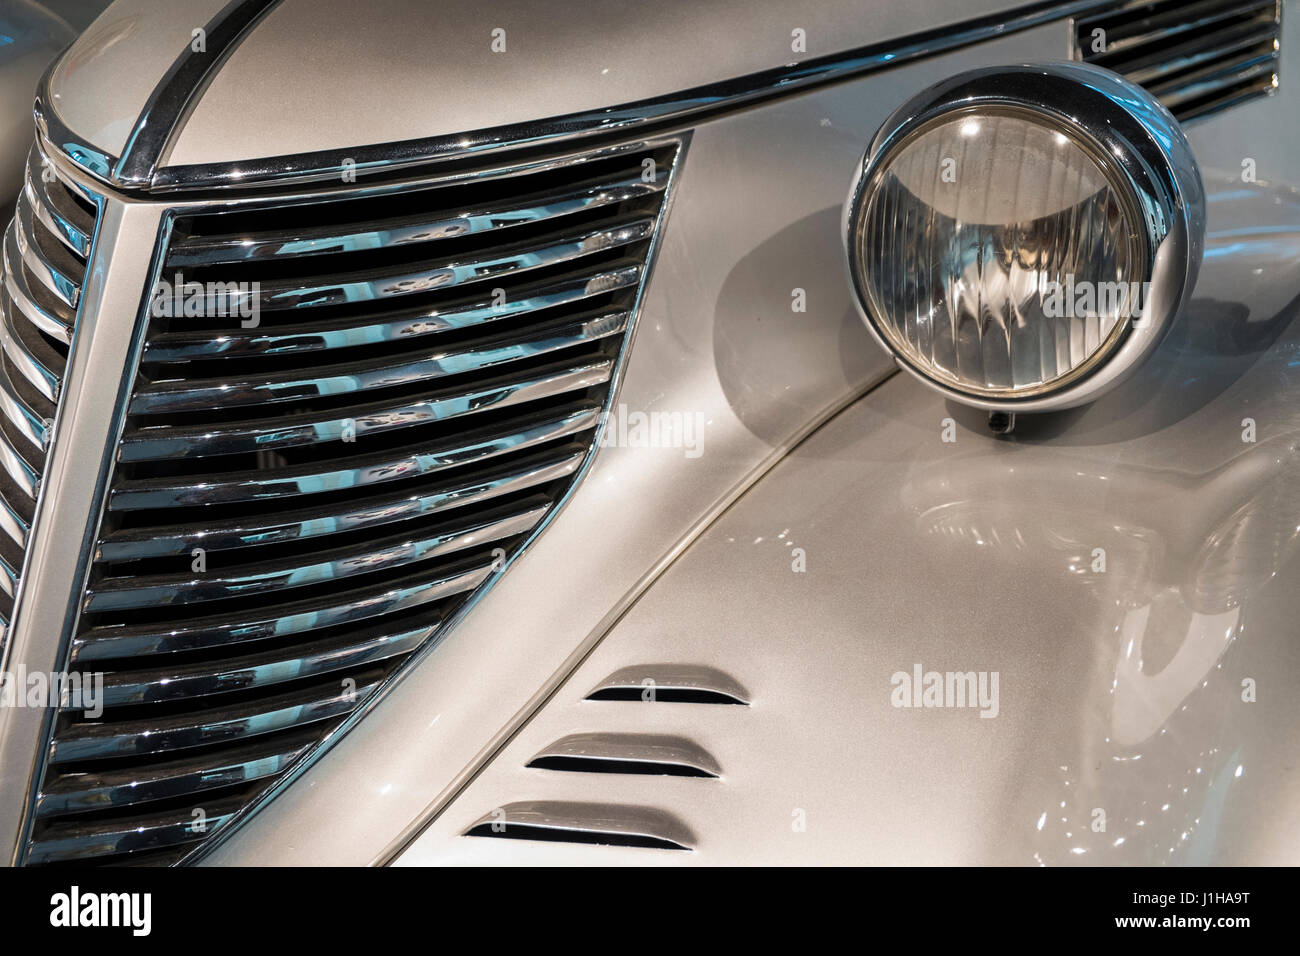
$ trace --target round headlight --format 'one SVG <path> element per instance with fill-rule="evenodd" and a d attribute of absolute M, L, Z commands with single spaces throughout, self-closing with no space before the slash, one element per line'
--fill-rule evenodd
<path fill-rule="evenodd" d="M 1075 63 L 982 70 L 952 78 L 909 102 L 885 123 L 865 157 L 846 209 L 846 247 L 852 279 L 870 329 L 907 369 L 953 398 L 988 409 L 1043 410 L 1088 402 L 1129 373 L 1155 348 L 1190 290 L 1200 261 L 1204 213 L 1200 175 L 1178 124 L 1151 95 L 1111 72 Z"/>

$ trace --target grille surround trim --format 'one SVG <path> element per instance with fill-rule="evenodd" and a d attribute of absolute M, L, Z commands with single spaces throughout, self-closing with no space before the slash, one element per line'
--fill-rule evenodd
<path fill-rule="evenodd" d="M 554 169 L 609 155 L 646 151 L 667 152 L 668 181 L 652 217 L 654 228 L 641 248 L 636 286 L 628 291 L 627 321 L 616 334 L 618 347 L 612 351 L 612 368 L 598 380 L 606 383 L 601 394 L 604 399 L 591 410 L 599 414 L 615 403 L 623 369 L 633 341 L 637 320 L 671 206 L 672 185 L 685 157 L 690 135 L 683 134 L 625 144 L 599 153 L 575 153 L 549 161 L 545 168 Z M 489 571 L 488 577 L 470 590 L 466 599 L 418 641 L 399 668 L 376 682 L 372 691 L 349 715 L 308 749 L 276 783 L 246 805 L 220 817 L 221 833 L 212 833 L 198 845 L 177 856 L 168 865 L 200 858 L 223 840 L 223 834 L 234 830 L 238 822 L 253 814 L 300 775 L 311 764 L 383 699 L 384 691 L 429 652 L 475 606 L 495 580 Z M 169 248 L 177 219 L 207 211 L 271 207 L 294 204 L 294 196 L 256 197 L 246 201 L 214 200 L 159 208 L 157 233 L 147 289 L 155 286 L 165 267 L 165 250 Z M 560 497 L 549 505 L 538 521 L 496 571 L 503 574 L 565 506 L 585 474 L 601 444 L 605 416 L 596 414 L 576 468 L 570 460 L 564 471 L 572 473 Z M 111 446 L 115 453 L 126 432 L 128 403 L 136 385 L 149 327 L 149 297 L 147 293 L 132 321 L 135 329 L 131 349 L 134 359 L 123 374 L 124 387 L 116 410 L 117 438 Z M 32 779 L 34 784 L 16 859 L 20 862 L 40 862 L 53 852 L 62 859 L 70 852 L 66 846 L 31 851 L 30 837 L 39 782 L 52 755 L 45 752 Z M 72 635 L 83 633 L 79 612 L 67 623 L 60 655 L 65 662 L 75 660 L 70 643 Z M 394 191 L 392 186 L 344 190 L 323 198 L 313 195 L 309 201 L 328 201 L 332 198 Z M 105 479 L 103 495 L 92 528 L 96 540 L 101 536 L 99 525 L 108 513 L 107 502 L 109 483 Z M 481 181 L 497 171 L 488 169 L 460 179 Z M 56 762 L 64 763 L 75 750 L 65 747 Z M 61 825 L 51 836 L 68 837 Z M 92 563 L 86 563 L 85 576 L 88 585 Z M 105 465 L 102 478 L 112 474 L 112 466 Z M 610 287 L 618 290 L 634 283 L 628 283 Z M 117 753 L 125 753 L 119 740 Z"/>

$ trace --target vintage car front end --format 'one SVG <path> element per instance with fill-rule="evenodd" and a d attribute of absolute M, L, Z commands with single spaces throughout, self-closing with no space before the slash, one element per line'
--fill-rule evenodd
<path fill-rule="evenodd" d="M 37 136 L 4 247 L 0 376 L 0 530 L 4 674 L 79 678 L 54 706 L 0 707 L 0 828 L 14 864 L 1098 864 L 1295 863 L 1300 857 L 1296 770 L 1300 395 L 1300 103 L 1283 61 L 1300 40 L 1281 3 L 1152 2 L 673 4 L 654 15 L 626 4 L 372 3 L 361 17 L 343 0 L 118 0 L 51 66 L 36 96 Z M 994 306 L 1019 281 L 1041 306 L 1048 274 L 1146 281 L 1154 306 L 1100 327 L 1073 313 L 1050 345 L 1037 316 Z M 943 349 L 916 332 L 975 282 L 975 305 Z M 915 252 L 945 227 L 973 250 L 957 271 Z M 1075 148 L 1048 176 L 1031 151 Z"/>

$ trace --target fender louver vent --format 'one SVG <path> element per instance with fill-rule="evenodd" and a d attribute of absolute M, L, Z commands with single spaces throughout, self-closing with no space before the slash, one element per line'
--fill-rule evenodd
<path fill-rule="evenodd" d="M 76 186 L 59 179 L 35 149 L 29 156 L 25 181 L 12 222 L 4 234 L 0 286 L 0 568 L 0 652 L 12 615 L 14 598 L 46 458 L 46 448 L 60 392 L 97 216 L 96 204 Z"/>
<path fill-rule="evenodd" d="M 1152 2 L 1129 2 L 1109 11 L 1076 19 L 1073 24 L 1075 57 L 1122 74 L 1154 93 L 1180 121 L 1195 119 L 1272 91 L 1278 83 L 1280 5 L 1277 0 L 1156 0 Z"/>
<path fill-rule="evenodd" d="M 618 700 L 672 703 L 698 703 L 736 705 L 748 705 L 749 697 L 747 691 L 731 676 L 714 668 L 698 665 L 665 664 L 627 666 L 609 675 L 588 693 L 587 700 Z"/>
<path fill-rule="evenodd" d="M 589 453 L 636 310 L 677 147 L 636 144 L 574 159 L 359 197 L 332 197 L 178 218 L 167 248 L 162 277 L 204 297 L 201 319 L 161 299 L 149 324 L 78 631 L 69 650 L 70 668 L 105 672 L 103 717 L 63 713 L 55 726 L 26 860 L 173 863 L 225 826 L 319 744 L 415 650 L 435 638 L 474 590 L 515 553 L 568 491 Z M 240 322 L 255 304 L 258 322 Z"/>
<path fill-rule="evenodd" d="M 718 778 L 723 772 L 712 755 L 693 741 L 680 736 L 655 734 L 587 733 L 570 735 L 554 742 L 536 755 L 527 765 L 532 768 L 580 772 L 706 777 Z"/>
<path fill-rule="evenodd" d="M 536 801 L 509 804 L 484 817 L 465 833 L 471 836 L 691 851 L 695 841 L 692 832 L 673 815 L 653 807 L 558 801 Z"/>
<path fill-rule="evenodd" d="M 695 850 L 697 841 L 690 829 L 673 814 L 660 808 L 616 803 L 538 800 L 508 804 L 482 817 L 462 833 L 467 836 L 656 849 Z M 527 768 L 575 775 L 633 775 L 702 778 L 701 786 L 724 776 L 722 767 L 712 753 L 686 736 L 661 733 L 588 732 L 565 735 L 540 750 L 527 762 Z M 700 705 L 727 704 L 749 706 L 749 695 L 736 679 L 719 670 L 703 665 L 660 663 L 628 666 L 611 673 L 587 694 L 586 701 Z"/>

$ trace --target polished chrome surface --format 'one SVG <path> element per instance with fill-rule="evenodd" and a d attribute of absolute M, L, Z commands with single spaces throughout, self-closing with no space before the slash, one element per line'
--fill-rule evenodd
<path fill-rule="evenodd" d="M 324 328 L 321 324 L 305 322 L 277 327 L 273 330 L 234 330 L 224 333 L 180 331 L 160 334 L 149 341 L 149 356 L 161 361 L 192 359 L 217 355 L 248 356 L 354 348 L 386 341 L 409 341 L 432 333 L 467 327 L 583 300 L 617 289 L 636 286 L 641 277 L 640 265 L 631 262 L 607 269 L 577 270 L 558 279 L 539 282 L 517 290 L 515 298 L 500 306 L 482 295 L 462 304 L 419 310 L 398 310 L 361 324 Z"/>
<path fill-rule="evenodd" d="M 225 186 L 235 188 L 316 179 L 337 181 L 345 167 L 363 176 L 421 169 L 444 160 L 588 137 L 637 135 L 730 110 L 1037 27 L 1107 5 L 1113 0 L 1053 0 L 1009 8 L 995 0 L 961 0 L 928 10 L 880 6 L 868 18 L 852 0 L 790 2 L 734 0 L 706 5 L 677 0 L 657 18 L 658 31 L 646 33 L 640 10 L 621 4 L 596 7 L 572 0 L 542 8 L 520 0 L 486 6 L 466 0 L 427 6 L 382 0 L 359 19 L 344 0 L 283 0 L 257 22 L 213 74 L 188 78 L 208 84 L 197 97 L 174 79 L 177 66 L 201 59 L 183 56 L 194 28 L 223 19 L 224 0 L 179 0 L 154 13 L 144 0 L 119 0 L 56 65 L 41 97 L 41 112 L 56 147 L 109 180 L 135 126 L 163 100 L 189 110 L 163 163 L 148 180 L 152 189 L 173 191 Z M 376 110 L 368 89 L 387 89 L 386 109 Z M 172 130 L 173 104 L 150 136 Z M 334 64 L 330 71 L 303 71 L 301 62 Z M 495 49 L 498 30 L 505 30 L 506 50 Z M 142 170 L 133 170 L 129 186 L 142 185 Z M 524 47 L 510 45 L 510 35 L 530 38 Z M 423 69 L 438 63 L 455 63 L 452 69 Z M 346 22 L 349 30 L 318 28 Z"/>
<path fill-rule="evenodd" d="M 287 501 L 309 494 L 367 490 L 372 486 L 418 477 L 439 476 L 447 468 L 473 463 L 497 464 L 498 456 L 532 450 L 544 444 L 592 430 L 599 423 L 600 413 L 597 403 L 579 400 L 570 406 L 546 413 L 529 409 L 508 425 L 478 428 L 410 448 L 401 448 L 385 454 L 349 456 L 272 470 L 250 467 L 229 473 L 223 481 L 165 476 L 123 479 L 112 491 L 109 508 L 123 512 L 256 502 Z M 316 514 L 317 518 L 334 520 L 343 527 L 352 511 L 340 502 L 331 502 L 333 507 Z M 572 381 L 577 391 L 602 384 L 600 379 L 579 378 Z M 395 506 L 393 502 L 367 499 L 369 509 Z M 550 449 L 561 455 L 567 454 L 568 446 Z M 117 540 L 112 530 L 104 542 Z M 157 538 L 169 537 L 159 530 Z M 242 520 L 258 520 L 249 515 Z"/>
<path fill-rule="evenodd" d="M 219 714 L 184 714 L 168 719 L 151 718 L 85 725 L 63 735 L 54 742 L 49 759 L 54 764 L 120 757 L 137 757 L 180 753 L 209 744 L 237 742 L 256 738 L 262 735 L 299 728 L 346 715 L 356 703 L 352 691 L 341 686 L 296 690 L 240 707 L 231 707 Z M 372 694 L 379 685 L 379 671 L 370 671 L 357 681 L 356 696 Z"/>
<path fill-rule="evenodd" d="M 371 590 L 346 590 L 330 601 L 315 600 L 285 603 L 263 614 L 237 613 L 211 616 L 176 626 L 164 622 L 97 629 L 93 628 L 76 637 L 69 658 L 78 663 L 197 650 L 220 646 L 238 653 L 243 643 L 272 638 L 289 639 L 320 628 L 353 624 L 388 612 L 421 611 L 428 605 L 474 590 L 495 570 L 494 561 L 480 559 L 442 574 L 417 573 L 397 580 L 379 594 Z"/>
<path fill-rule="evenodd" d="M 104 576 L 86 593 L 85 608 L 91 612 L 185 604 L 247 596 L 318 584 L 382 570 L 399 569 L 406 565 L 471 549 L 475 546 L 505 539 L 532 529 L 546 511 L 546 499 L 540 495 L 519 501 L 511 507 L 480 513 L 472 520 L 450 518 L 447 523 L 419 534 L 402 528 L 396 535 L 370 538 L 359 544 L 279 560 L 271 559 L 250 567 L 204 575 L 174 574 Z"/>
<path fill-rule="evenodd" d="M 529 761 L 528 766 L 533 768 L 564 771 L 711 777 L 720 777 L 723 771 L 713 756 L 688 738 L 673 735 L 600 733 L 569 734 L 543 748 Z"/>
<path fill-rule="evenodd" d="M 408 653 L 435 633 L 443 618 L 435 614 L 426 614 L 416 623 L 359 627 L 342 636 L 322 639 L 306 647 L 265 651 L 236 657 L 224 657 L 217 663 L 162 666 L 147 670 L 106 674 L 103 703 L 110 708 L 183 701 L 195 707 L 207 703 L 201 699 L 233 692 L 257 691 L 288 682 L 313 678 L 387 661 Z M 331 684 L 349 689 L 349 678 L 340 678 Z M 221 761 L 225 751 L 205 755 L 208 760 Z M 63 779 L 62 774 L 46 784 L 57 787 Z M 131 768 L 130 772 L 149 773 L 147 768 Z"/>
<path fill-rule="evenodd" d="M 1115 9 L 1082 15 L 1073 21 L 1073 57 L 1118 72 L 1151 91 L 1180 121 L 1187 122 L 1276 91 L 1279 81 L 1281 0 L 1196 0 L 1131 0 Z"/>
<path fill-rule="evenodd" d="M 147 802 L 188 796 L 200 792 L 249 782 L 278 774 L 303 754 L 314 741 L 314 734 L 303 732 L 294 737 L 278 737 L 225 750 L 216 760 L 206 755 L 153 764 L 143 771 L 126 770 L 68 774 L 40 794 L 36 811 L 38 817 L 117 809 Z"/>
<path fill-rule="evenodd" d="M 240 807 L 240 801 L 227 798 L 206 802 L 202 829 L 196 828 L 194 816 L 187 810 L 136 816 L 115 816 L 107 822 L 88 823 L 75 818 L 70 822 L 55 823 L 46 828 L 44 839 L 31 848 L 25 862 L 30 865 L 77 862 L 86 858 L 124 854 L 150 854 L 154 862 L 161 865 L 177 863 L 188 846 L 227 825 Z"/>
<path fill-rule="evenodd" d="M 656 169 L 648 180 L 638 173 L 613 183 L 600 179 L 582 183 L 559 193 L 550 192 L 528 197 L 511 197 L 504 205 L 460 210 L 443 210 L 421 215 L 408 213 L 348 227 L 307 225 L 278 235 L 253 234 L 214 235 L 180 243 L 170 252 L 173 265 L 189 267 L 231 261 L 312 255 L 327 252 L 379 249 L 500 230 L 557 219 L 581 211 L 624 202 L 662 191 L 667 186 L 668 170 Z"/>
<path fill-rule="evenodd" d="M 844 235 L 849 274 L 868 328 L 904 369 L 943 394 L 987 410 L 1039 411 L 1066 408 L 1090 402 L 1134 373 L 1158 345 L 1193 289 L 1201 258 L 1205 215 L 1204 191 L 1197 162 L 1179 124 L 1151 95 L 1111 72 L 1091 66 L 1064 63 L 983 69 L 949 78 L 909 100 L 882 125 L 864 156 L 844 209 Z M 896 152 L 937 121 L 966 115 L 978 131 L 980 118 L 1008 111 L 1042 115 L 1044 123 L 1087 149 L 1090 160 L 1120 201 L 1108 215 L 1128 219 L 1124 232 L 1141 231 L 1125 258 L 1126 273 L 1103 278 L 1141 284 L 1142 313 L 1123 317 L 1098 343 L 1094 352 L 1051 381 L 1030 383 L 1023 393 L 983 365 L 991 353 L 1001 354 L 996 317 L 1005 307 L 971 294 L 978 302 L 927 309 L 938 322 L 950 322 L 950 369 L 933 365 L 937 355 L 925 356 L 919 332 L 915 344 L 888 323 L 899 318 L 897 303 L 880 302 L 879 278 L 872 270 L 878 244 L 892 240 L 886 229 L 901 200 L 874 218 L 878 190 Z M 952 270 L 969 268 L 965 258 L 973 253 L 983 282 L 984 245 L 991 240 L 980 230 L 970 230 L 974 244 L 962 248 L 945 273 L 942 261 L 930 266 L 940 287 L 964 297 L 962 278 Z M 969 184 L 957 181 L 954 227 L 972 214 L 980 222 L 979 199 L 964 204 L 960 197 Z M 1029 204 L 1011 188 L 999 191 L 995 209 Z M 1007 363 L 1013 362 L 1011 325 L 1021 326 L 1020 318 L 1002 330 Z M 1062 242 L 1087 242 L 1094 231 L 1076 224 L 1083 237 L 1062 234 Z M 1025 288 L 1027 302 L 1043 295 L 1037 278 Z M 971 355 L 958 341 L 973 337 L 982 346 Z M 1022 321 L 1045 321 L 1040 305 Z M 936 152 L 933 173 L 939 176 L 940 158 Z M 934 332 L 936 350 L 944 340 Z"/>
<path fill-rule="evenodd" d="M 318 366 L 309 376 L 295 369 L 253 375 L 232 380 L 217 376 L 209 378 L 160 378 L 139 387 L 132 402 L 131 411 L 143 415 L 224 409 L 247 405 L 262 406 L 321 398 L 353 397 L 355 393 L 370 394 L 377 390 L 474 372 L 492 371 L 502 365 L 547 356 L 551 353 L 617 336 L 626 330 L 630 316 L 626 310 L 593 312 L 539 322 L 523 334 L 506 332 L 456 348 L 422 351 L 410 356 L 387 356 L 379 359 Z M 637 238 L 649 239 L 649 225 Z"/>
<path fill-rule="evenodd" d="M 1111 172 L 1110 158 L 1076 129 L 1037 111 L 1012 107 L 983 106 L 952 110 L 921 124 L 873 163 L 869 181 L 860 192 L 862 208 L 850 251 L 874 326 L 914 366 L 956 390 L 986 398 L 1024 398 L 1061 389 L 1107 359 L 1125 337 L 1127 321 L 1141 313 L 1140 279 L 1149 269 L 1144 236 L 1127 182 Z M 1124 289 L 1076 313 L 1075 287 Z"/>
<path fill-rule="evenodd" d="M 20 194 L 15 217 L 4 234 L 0 274 L 0 531 L 0 662 L 5 659 L 5 645 L 47 456 L 47 450 L 56 412 L 97 216 L 97 207 L 33 148 L 28 159 L 24 189 Z"/>
<path fill-rule="evenodd" d="M 700 665 L 668 662 L 655 664 L 639 664 L 622 668 L 610 674 L 593 687 L 587 695 L 587 700 L 641 700 L 649 702 L 690 702 L 746 705 L 750 702 L 749 694 L 732 676 L 716 668 Z"/>
<path fill-rule="evenodd" d="M 25 193 L 27 209 L 76 255 L 84 260 L 89 254 L 95 217 L 76 201 L 75 194 L 55 178 L 51 181 L 40 175 L 40 170 L 33 167 L 32 159 L 37 155 L 34 150 L 29 159 L 26 172 Z"/>
<path fill-rule="evenodd" d="M 657 808 L 643 806 L 550 801 L 512 802 L 483 818 L 466 832 L 468 836 L 507 839 L 548 840 L 556 842 L 681 850 L 692 850 L 695 839 L 691 831 L 676 817 Z"/>
<path fill-rule="evenodd" d="M 193 28 L 190 42 L 180 47 L 179 55 L 159 81 L 141 110 L 123 145 L 121 156 L 112 172 L 113 183 L 127 188 L 147 186 L 164 160 L 183 124 L 199 98 L 238 44 L 279 0 L 229 0 L 212 19 Z"/>
<path fill-rule="evenodd" d="M 653 219 L 637 218 L 630 221 L 613 223 L 603 228 L 571 230 L 481 253 L 420 263 L 418 269 L 388 268 L 336 274 L 325 274 L 265 281 L 259 295 L 230 294 L 223 291 L 211 292 L 202 303 L 204 313 L 234 312 L 242 306 L 267 311 L 336 306 L 391 298 L 467 285 L 478 281 L 570 262 L 579 258 L 646 239 L 653 229 Z"/>
<path fill-rule="evenodd" d="M 605 358 L 574 367 L 567 364 L 549 364 L 522 374 L 495 375 L 474 389 L 446 388 L 426 398 L 399 406 L 374 401 L 333 411 L 329 414 L 285 414 L 275 432 L 269 435 L 255 425 L 239 423 L 222 426 L 146 426 L 125 434 L 120 451 L 121 461 L 153 460 L 265 450 L 343 440 L 344 434 L 376 433 L 435 422 L 492 408 L 496 409 L 561 394 L 606 381 L 612 373 L 613 363 Z"/>
<path fill-rule="evenodd" d="M 171 863 L 259 801 L 354 716 L 414 652 L 437 639 L 477 589 L 491 582 L 563 501 L 589 459 L 628 337 L 681 141 L 676 139 L 400 191 L 357 190 L 306 202 L 201 205 L 168 212 L 153 287 L 139 325 L 140 347 L 100 526 L 66 661 L 104 674 L 101 718 L 64 708 L 53 723 L 45 773 L 33 806 L 28 862 L 91 858 L 110 862 Z M 368 236 L 397 209 L 426 223 L 444 220 L 447 209 L 475 210 L 472 223 L 388 246 L 346 240 L 280 255 L 246 255 L 222 236 L 284 236 L 311 221 L 333 236 Z M 176 353 L 176 343 L 209 337 L 288 334 L 291 346 Z M 358 337 L 345 362 L 338 348 L 293 348 L 307 310 L 318 333 Z M 251 289 L 252 323 L 216 299 L 235 287 Z M 204 309 L 173 309 L 163 290 L 202 291 Z M 173 825 L 181 810 L 213 823 L 191 831 Z M 143 842 L 115 827 L 125 814 L 149 835 Z"/>

